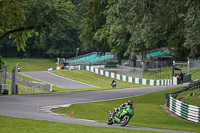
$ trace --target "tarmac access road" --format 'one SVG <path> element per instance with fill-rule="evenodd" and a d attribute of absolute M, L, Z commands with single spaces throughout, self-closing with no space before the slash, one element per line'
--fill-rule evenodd
<path fill-rule="evenodd" d="M 45 82 L 51 84 L 61 87 L 61 88 L 76 89 L 93 88 L 97 88 L 99 87 L 87 84 L 80 82 L 74 80 L 59 76 L 49 72 L 45 71 L 33 71 L 31 72 L 19 72 L 22 74 L 29 77 Z"/>
<path fill-rule="evenodd" d="M 132 88 L 120 89 L 108 90 L 98 91 L 78 92 L 58 94 L 31 95 L 6 96 L 0 96 L 0 115 L 13 117 L 24 118 L 28 118 L 38 120 L 45 120 L 66 123 L 70 123 L 91 126 L 108 127 L 117 128 L 121 128 L 137 130 L 143 130 L 159 132 L 174 133 L 185 133 L 187 132 L 158 129 L 141 127 L 131 126 L 121 127 L 120 125 L 116 124 L 110 126 L 105 123 L 101 123 L 93 121 L 73 118 L 54 113 L 50 111 L 52 108 L 64 106 L 68 106 L 72 104 L 82 103 L 87 102 L 104 101 L 114 99 L 120 99 L 122 98 L 135 96 L 147 94 L 180 87 L 184 85 L 180 85 L 178 86 L 162 86 L 154 87 Z"/>

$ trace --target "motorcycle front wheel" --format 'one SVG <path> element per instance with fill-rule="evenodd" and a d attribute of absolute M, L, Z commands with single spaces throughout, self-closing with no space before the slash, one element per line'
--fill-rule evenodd
<path fill-rule="evenodd" d="M 112 125 L 113 123 L 113 122 L 112 118 L 109 117 L 107 121 L 108 126 L 109 125 Z"/>
<path fill-rule="evenodd" d="M 130 119 L 130 117 L 126 115 L 122 118 L 122 119 L 120 123 L 121 126 L 126 126 L 128 123 Z"/>

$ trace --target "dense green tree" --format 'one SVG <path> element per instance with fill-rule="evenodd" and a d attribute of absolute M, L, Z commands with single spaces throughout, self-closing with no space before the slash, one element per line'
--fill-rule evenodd
<path fill-rule="evenodd" d="M 7 35 L 11 34 L 10 38 L 11 37 L 15 36 L 10 33 L 13 33 L 19 31 L 17 30 L 23 27 L 24 29 L 24 23 L 26 19 L 25 15 L 25 11 L 24 10 L 21 6 L 22 5 L 20 4 L 25 2 L 25 0 L 14 0 L 16 1 L 10 0 L 1 0 L 0 3 L 0 36 L 0 40 L 1 40 Z M 25 35 L 30 33 L 26 32 L 24 34 L 24 38 L 23 38 L 21 37 L 22 41 L 26 38 L 30 35 Z M 17 44 L 19 47 L 20 48 L 20 44 Z"/>
<path fill-rule="evenodd" d="M 79 34 L 78 30 L 71 27 L 65 27 L 62 29 L 53 28 L 52 32 L 48 34 L 41 34 L 39 38 L 38 39 L 37 43 L 41 45 L 40 46 L 44 52 L 48 57 L 61 57 L 65 58 L 74 57 L 76 54 L 76 48 L 80 48 L 81 46 L 81 44 L 78 39 Z M 80 50 L 79 52 L 81 52 Z"/>
<path fill-rule="evenodd" d="M 107 44 L 107 40 L 98 40 L 94 38 L 95 33 L 99 30 L 97 29 L 101 29 L 102 27 L 106 22 L 106 18 L 104 12 L 106 9 L 107 1 L 99 0 L 87 0 L 87 4 L 85 16 L 83 20 L 83 27 L 84 27 L 82 32 L 79 38 L 85 47 L 89 47 L 88 46 L 98 51 L 105 52 L 108 50 L 109 50 L 109 48 Z"/>
<path fill-rule="evenodd" d="M 193 58 L 199 58 L 200 56 L 200 1 L 196 0 L 186 2 L 186 8 L 187 12 L 184 14 L 180 14 L 181 18 L 182 16 L 184 20 L 184 35 L 185 39 L 184 46 L 189 49 L 190 49 L 190 56 Z"/>
<path fill-rule="evenodd" d="M 81 21 L 83 17 L 83 13 L 85 9 L 86 0 L 72 0 L 72 3 L 75 5 L 74 10 L 74 11 L 76 14 L 73 21 L 74 21 L 74 24 L 71 26 L 66 26 L 62 28 L 54 27 L 51 32 L 46 33 L 42 33 L 37 39 L 35 43 L 39 45 L 44 54 L 45 57 L 61 57 L 65 58 L 74 57 L 76 54 L 76 49 L 79 48 L 79 54 L 83 53 L 85 52 L 82 47 L 83 47 L 80 42 L 78 38 L 80 33 L 81 23 Z"/>
<path fill-rule="evenodd" d="M 54 27 L 61 27 L 68 26 L 73 24 L 73 19 L 74 15 L 73 10 L 74 6 L 70 1 L 60 0 L 47 0 L 43 1 L 39 0 L 1 0 L 0 3 L 0 14 L 1 18 L 0 27 L 0 40 L 6 36 L 9 35 L 10 38 L 14 38 L 14 42 L 16 42 L 18 49 L 18 50 L 23 49 L 24 51 L 24 46 L 26 46 L 26 42 L 28 38 L 32 36 L 33 33 L 37 33 L 36 34 L 44 32 L 50 32 L 53 26 Z"/>
<path fill-rule="evenodd" d="M 136 37 L 138 38 L 134 37 L 135 39 L 139 38 L 143 38 L 144 41 L 145 39 L 145 44 L 146 48 L 150 49 L 157 48 L 159 43 L 159 42 L 164 41 L 173 54 L 176 60 L 186 60 L 188 56 L 195 58 L 195 57 L 199 57 L 199 52 L 197 52 L 200 45 L 199 45 L 198 41 L 199 35 L 198 36 L 199 30 L 199 24 L 198 26 L 199 18 L 199 14 L 198 16 L 199 8 L 199 1 L 195 0 L 186 0 L 180 1 L 168 0 L 164 1 L 160 0 L 156 1 L 152 0 L 144 0 L 139 2 L 143 5 L 144 5 L 143 11 L 137 13 L 142 14 L 144 14 L 141 16 L 142 20 L 143 21 L 139 22 L 142 27 L 138 30 L 143 34 L 136 34 L 140 36 Z"/>
<path fill-rule="evenodd" d="M 107 41 L 112 50 L 112 52 L 117 53 L 118 57 L 118 63 L 121 64 L 121 58 L 124 53 L 125 53 L 125 55 L 130 57 L 132 60 L 136 60 L 136 54 L 139 53 L 146 51 L 145 40 L 141 34 L 144 34 L 142 28 L 144 25 L 142 22 L 144 13 L 139 13 L 143 11 L 144 7 L 142 7 L 141 2 L 133 0 L 110 0 L 109 2 L 108 9 L 106 12 L 106 23 L 103 27 L 102 29 L 98 30 L 95 37 L 99 39 L 102 39 L 107 38 Z"/>
<path fill-rule="evenodd" d="M 106 23 L 101 27 L 103 28 L 98 29 L 94 35 L 94 39 L 99 41 L 99 42 L 103 41 L 107 41 L 106 44 L 111 48 L 111 52 L 117 54 L 118 64 L 121 64 L 121 61 L 123 54 L 127 48 L 128 47 L 128 43 L 127 38 L 129 35 L 129 34 L 127 31 L 126 24 L 127 24 L 125 19 L 121 18 L 122 16 L 120 15 L 122 15 L 118 9 L 117 1 L 115 0 L 109 0 L 108 2 L 107 11 L 106 9 L 104 13 L 106 16 Z"/>
<path fill-rule="evenodd" d="M 136 54 L 143 54 L 143 61 L 145 61 L 146 51 L 165 46 L 167 46 L 173 54 L 176 60 L 183 60 L 189 57 L 196 58 L 200 57 L 200 45 L 199 41 L 200 31 L 200 0 L 176 0 L 178 1 L 170 0 L 96 0 L 47 0 L 43 1 L 39 0 L 0 0 L 0 51 L 10 50 L 15 46 L 14 41 L 17 45 L 18 50 L 26 48 L 27 50 L 25 56 L 35 55 L 34 54 L 39 55 L 43 52 L 45 56 L 57 57 L 56 56 L 69 57 L 73 55 L 76 48 L 81 46 L 77 38 L 78 35 L 84 47 L 86 47 L 91 50 L 95 50 L 103 52 L 110 50 L 118 55 L 118 63 L 121 64 L 121 57 L 124 55 L 135 61 L 136 59 Z M 68 47 L 72 48 L 72 51 L 68 51 Z M 75 16 L 74 12 L 78 13 Z M 25 44 L 31 44 L 28 46 Z"/>
<path fill-rule="evenodd" d="M 180 1 L 168 0 L 165 1 L 161 0 L 156 1 L 154 0 L 140 0 L 142 1 L 134 0 L 110 0 L 107 8 L 106 15 L 106 24 L 102 27 L 104 28 L 97 30 L 95 38 L 102 40 L 107 38 L 108 43 L 114 52 L 124 51 L 123 47 L 127 48 L 125 55 L 129 56 L 131 59 L 135 60 L 136 54 L 142 54 L 144 63 L 146 61 L 145 57 L 146 51 L 164 46 L 167 46 L 173 54 L 176 60 L 185 60 L 188 56 L 195 57 L 199 57 L 199 46 L 200 48 L 199 39 L 199 8 L 199 1 L 195 0 L 185 0 L 181 2 Z"/>

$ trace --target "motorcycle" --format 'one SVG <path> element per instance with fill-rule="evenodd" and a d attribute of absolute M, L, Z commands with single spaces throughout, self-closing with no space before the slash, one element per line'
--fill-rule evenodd
<path fill-rule="evenodd" d="M 110 116 L 107 121 L 108 126 L 109 125 L 113 125 L 111 124 L 117 123 L 121 125 L 122 126 L 126 126 L 131 118 L 132 118 L 133 115 L 134 117 L 134 112 L 133 108 L 126 107 L 124 108 L 123 108 L 118 111 L 119 110 L 115 108 L 114 111 L 114 113 L 112 113 L 109 109 Z"/>
<path fill-rule="evenodd" d="M 115 88 L 116 86 L 116 82 L 114 82 L 111 84 L 112 88 Z"/>

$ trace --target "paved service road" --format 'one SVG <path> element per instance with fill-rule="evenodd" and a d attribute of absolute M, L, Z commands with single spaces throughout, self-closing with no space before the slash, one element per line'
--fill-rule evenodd
<path fill-rule="evenodd" d="M 20 72 L 20 73 L 35 79 L 37 79 L 41 81 L 43 81 L 47 83 L 53 84 L 60 87 L 65 88 L 71 89 L 75 89 L 92 88 L 98 88 L 98 87 L 91 85 L 83 83 L 73 80 L 63 77 L 56 75 L 46 71 L 36 71 L 32 72 Z"/>
<path fill-rule="evenodd" d="M 114 125 L 110 126 L 105 123 L 99 123 L 94 121 L 90 121 L 72 118 L 70 117 L 58 115 L 54 114 L 50 111 L 49 110 L 57 105 L 67 106 L 71 104 L 86 102 L 106 100 L 116 99 L 121 98 L 134 96 L 147 94 L 150 93 L 157 92 L 173 88 L 181 87 L 179 86 L 169 86 L 167 87 L 157 87 L 135 88 L 119 89 L 111 90 L 97 91 L 79 92 L 60 94 L 37 95 L 33 95 L 13 96 L 0 96 L 0 115 L 15 117 L 24 118 L 29 118 L 39 120 L 44 120 L 60 122 L 65 123 L 71 123 L 92 126 L 109 127 L 122 128 L 120 125 Z M 128 129 L 140 130 L 144 130 L 160 132 L 175 133 L 185 133 L 183 132 L 166 130 L 147 128 L 131 126 L 125 126 L 127 127 L 122 127 Z"/>

